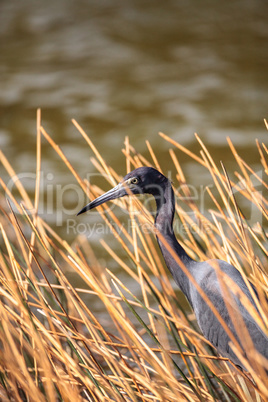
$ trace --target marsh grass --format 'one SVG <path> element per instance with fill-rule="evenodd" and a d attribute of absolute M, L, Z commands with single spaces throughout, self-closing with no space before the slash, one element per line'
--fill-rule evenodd
<path fill-rule="evenodd" d="M 0 296 L 0 399 L 19 401 L 160 401 L 255 401 L 268 400 L 267 378 L 265 371 L 267 364 L 256 352 L 248 336 L 243 340 L 251 352 L 251 361 L 243 361 L 249 372 L 244 374 L 218 354 L 198 330 L 193 313 L 183 304 L 175 291 L 156 244 L 152 218 L 138 198 L 131 197 L 115 202 L 126 210 L 132 221 L 130 232 L 121 226 L 115 212 L 106 204 L 98 208 L 105 225 L 109 228 L 122 251 L 119 256 L 102 237 L 100 244 L 140 292 L 134 294 L 109 267 L 99 263 L 86 237 L 79 235 L 73 244 L 69 244 L 38 214 L 40 187 L 41 157 L 41 137 L 43 135 L 91 200 L 102 193 L 101 189 L 81 178 L 57 144 L 41 125 L 40 110 L 37 119 L 37 154 L 35 197 L 32 201 L 2 151 L 0 155 L 2 165 L 15 183 L 18 196 L 14 197 L 1 178 L 1 213 Z M 260 297 L 258 304 L 261 317 L 250 311 L 267 334 L 268 307 L 265 299 L 267 292 L 267 184 L 268 167 L 266 146 L 256 142 L 256 150 L 259 154 L 261 170 L 256 173 L 239 155 L 232 142 L 227 139 L 237 165 L 231 179 L 224 165 L 218 167 L 199 136 L 200 154 L 196 155 L 160 132 L 161 140 L 171 143 L 170 154 L 174 167 L 176 197 L 181 200 L 176 207 L 176 217 L 186 229 L 182 237 L 178 232 L 178 238 L 191 256 L 198 260 L 217 258 L 225 260 L 236 266 L 245 278 L 250 278 L 258 290 Z M 207 189 L 213 207 L 205 213 L 200 210 L 191 195 L 191 190 L 178 159 L 178 151 L 183 152 L 210 173 L 214 187 Z M 97 149 L 77 122 L 72 121 L 93 152 L 92 164 L 109 182 L 113 187 L 121 178 L 103 159 Z M 147 141 L 151 161 L 139 154 L 126 139 L 123 151 L 126 158 L 126 171 L 141 166 L 153 166 L 162 171 L 151 146 Z M 258 209 L 261 221 L 249 222 L 244 215 L 239 203 Z M 82 289 L 74 287 L 66 274 L 71 270 L 75 271 L 85 285 Z M 229 287 L 240 293 L 232 282 L 224 286 L 227 297 Z M 232 347 L 242 359 L 240 347 L 234 340 Z M 98 315 L 93 305 L 101 305 L 105 314 Z M 142 231 L 144 223 L 152 230 Z M 247 306 L 247 301 L 240 295 L 243 303 Z"/>

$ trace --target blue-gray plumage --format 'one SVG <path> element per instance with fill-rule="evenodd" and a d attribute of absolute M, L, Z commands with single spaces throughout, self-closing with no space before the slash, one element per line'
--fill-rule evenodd
<path fill-rule="evenodd" d="M 149 167 L 142 167 L 134 170 L 125 176 L 122 182 L 111 190 L 97 198 L 82 209 L 78 214 L 79 215 L 108 201 L 128 195 L 145 193 L 154 195 L 157 208 L 155 220 L 156 233 L 158 242 L 167 266 L 176 282 L 187 298 L 196 316 L 198 324 L 204 335 L 218 350 L 223 356 L 227 357 L 240 367 L 245 368 L 230 346 L 230 338 L 223 325 L 217 318 L 196 287 L 189 278 L 173 253 L 178 256 L 183 265 L 215 307 L 222 319 L 241 348 L 243 357 L 247 358 L 247 348 L 241 338 L 241 333 L 237 332 L 237 326 L 233 324 L 233 320 L 237 318 L 237 324 L 241 327 L 240 316 L 248 332 L 255 348 L 262 356 L 268 359 L 268 338 L 258 325 L 244 306 L 239 296 L 235 295 L 237 289 L 231 290 L 227 280 L 226 285 L 232 297 L 227 298 L 222 286 L 225 276 L 230 278 L 247 298 L 248 303 L 251 303 L 258 315 L 259 313 L 249 290 L 239 271 L 227 262 L 220 260 L 210 260 L 203 262 L 196 262 L 189 256 L 178 242 L 173 231 L 173 221 L 175 209 L 175 200 L 171 182 L 156 169 Z M 222 280 L 218 280 L 217 269 L 222 273 Z M 253 291 L 257 296 L 255 288 L 251 285 Z M 252 361 L 252 357 L 248 360 Z"/>

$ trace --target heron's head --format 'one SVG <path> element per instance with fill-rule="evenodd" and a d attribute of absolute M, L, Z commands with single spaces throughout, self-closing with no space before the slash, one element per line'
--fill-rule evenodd
<path fill-rule="evenodd" d="M 108 201 L 123 197 L 127 195 L 148 193 L 156 196 L 161 190 L 163 185 L 168 179 L 158 171 L 151 167 L 141 167 L 134 170 L 127 174 L 119 184 L 113 188 L 85 206 L 77 215 L 79 215 L 104 203 Z"/>

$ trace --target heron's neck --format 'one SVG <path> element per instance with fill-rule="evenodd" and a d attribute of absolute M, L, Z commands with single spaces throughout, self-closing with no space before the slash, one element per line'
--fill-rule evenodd
<path fill-rule="evenodd" d="M 163 184 L 161 195 L 155 196 L 157 207 L 157 212 L 155 220 L 155 226 L 158 232 L 157 237 L 158 242 L 167 266 L 180 288 L 185 294 L 190 302 L 189 287 L 189 281 L 187 276 L 182 270 L 178 261 L 176 261 L 168 249 L 172 249 L 176 254 L 185 267 L 189 270 L 193 269 L 194 262 L 188 255 L 182 246 L 180 245 L 175 236 L 173 228 L 173 223 L 175 208 L 175 202 L 174 193 L 170 181 L 166 180 Z"/>

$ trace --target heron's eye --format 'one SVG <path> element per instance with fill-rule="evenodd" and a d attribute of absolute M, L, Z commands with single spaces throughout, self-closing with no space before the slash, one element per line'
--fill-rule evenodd
<path fill-rule="evenodd" d="M 133 178 L 132 180 L 131 178 L 131 184 L 137 184 L 138 183 L 138 179 L 137 178 Z"/>

